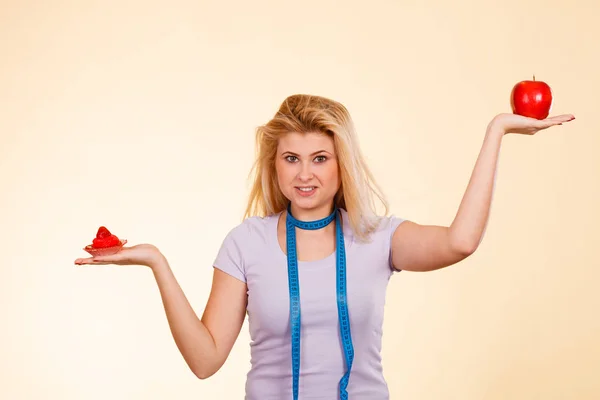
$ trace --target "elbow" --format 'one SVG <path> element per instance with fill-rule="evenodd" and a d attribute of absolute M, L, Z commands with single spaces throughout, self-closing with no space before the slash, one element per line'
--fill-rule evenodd
<path fill-rule="evenodd" d="M 462 258 L 466 258 L 472 255 L 477 250 L 478 246 L 477 244 L 473 245 L 466 245 L 460 248 L 458 251 L 461 257 Z"/>
<path fill-rule="evenodd" d="M 197 378 L 201 380 L 205 380 L 209 378 L 213 375 L 215 374 L 211 373 L 194 373 Z"/>
<path fill-rule="evenodd" d="M 478 249 L 483 239 L 483 233 L 477 234 L 473 231 L 468 233 L 459 231 L 455 228 L 451 226 L 447 231 L 448 235 L 447 240 L 448 240 L 448 244 L 453 253 L 457 255 L 462 259 L 470 256 Z"/>
<path fill-rule="evenodd" d="M 195 368 L 197 369 L 192 369 L 192 371 L 197 378 L 201 380 L 205 380 L 213 376 L 217 371 L 218 370 L 214 370 Z"/>
<path fill-rule="evenodd" d="M 464 239 L 462 240 L 456 240 L 451 246 L 456 254 L 458 254 L 461 259 L 471 256 L 478 248 L 480 244 L 480 240 L 474 241 L 476 240 L 470 240 Z"/>
<path fill-rule="evenodd" d="M 221 368 L 211 363 L 199 363 L 195 365 L 191 364 L 188 364 L 189 368 L 197 378 L 201 380 L 205 380 L 211 377 L 216 374 L 216 372 Z"/>

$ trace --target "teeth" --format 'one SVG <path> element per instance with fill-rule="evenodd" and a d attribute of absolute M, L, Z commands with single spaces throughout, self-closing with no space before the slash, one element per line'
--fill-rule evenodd
<path fill-rule="evenodd" d="M 313 187 L 299 187 L 300 190 L 303 191 L 307 192 L 312 190 L 315 188 Z"/>

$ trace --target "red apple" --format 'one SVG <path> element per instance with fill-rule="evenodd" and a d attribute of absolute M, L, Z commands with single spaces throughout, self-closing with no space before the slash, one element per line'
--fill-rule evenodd
<path fill-rule="evenodd" d="M 536 81 L 534 75 L 532 80 L 525 80 L 518 83 L 513 87 L 511 95 L 511 104 L 514 115 L 515 114 L 538 119 L 543 119 L 547 118 L 551 109 L 553 99 L 551 89 L 548 84 L 542 81 Z"/>

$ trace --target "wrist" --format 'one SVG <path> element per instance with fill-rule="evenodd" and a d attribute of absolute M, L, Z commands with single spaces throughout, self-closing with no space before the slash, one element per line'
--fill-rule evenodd
<path fill-rule="evenodd" d="M 152 271 L 156 272 L 168 268 L 168 263 L 165 256 L 159 251 L 157 251 L 155 255 L 150 259 L 147 265 Z"/>
<path fill-rule="evenodd" d="M 507 133 L 505 129 L 500 125 L 496 119 L 495 117 L 488 125 L 486 131 L 486 136 L 490 136 L 502 138 Z"/>

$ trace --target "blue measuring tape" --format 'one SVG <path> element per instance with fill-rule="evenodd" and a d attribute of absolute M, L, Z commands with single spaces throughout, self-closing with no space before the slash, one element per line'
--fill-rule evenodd
<path fill-rule="evenodd" d="M 339 322 L 347 370 L 339 382 L 340 400 L 348 400 L 347 388 L 354 356 L 354 351 L 352 342 L 348 312 L 346 290 L 346 262 L 344 236 L 341 225 L 341 216 L 336 208 L 333 213 L 323 219 L 307 222 L 298 220 L 292 216 L 290 205 L 288 205 L 287 211 L 286 228 L 288 279 L 290 299 L 290 309 L 292 352 L 293 392 L 293 399 L 298 400 L 298 394 L 300 363 L 300 337 L 301 317 L 296 240 L 296 227 L 306 230 L 317 230 L 325 227 L 335 220 L 336 224 L 336 293 Z"/>

